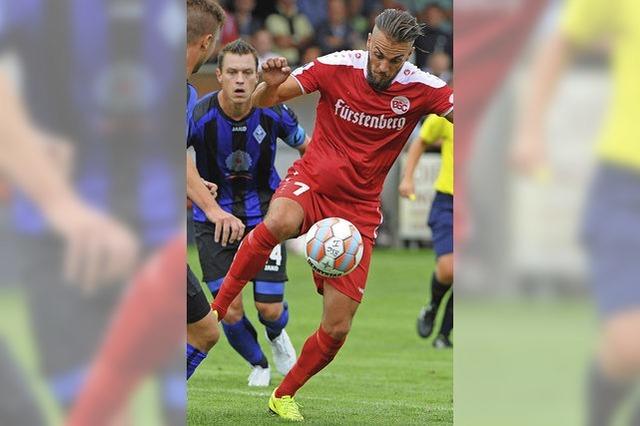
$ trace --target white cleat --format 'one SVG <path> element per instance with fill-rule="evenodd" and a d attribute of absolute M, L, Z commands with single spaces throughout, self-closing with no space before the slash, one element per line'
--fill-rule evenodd
<path fill-rule="evenodd" d="M 248 386 L 259 387 L 265 387 L 269 386 L 271 377 L 270 372 L 270 367 L 264 368 L 260 366 L 252 366 L 252 370 L 248 378 Z"/>
<path fill-rule="evenodd" d="M 277 370 L 280 374 L 285 375 L 291 370 L 297 359 L 295 350 L 288 335 L 284 329 L 283 329 L 280 335 L 272 341 L 267 338 L 272 349 L 273 359 Z"/>

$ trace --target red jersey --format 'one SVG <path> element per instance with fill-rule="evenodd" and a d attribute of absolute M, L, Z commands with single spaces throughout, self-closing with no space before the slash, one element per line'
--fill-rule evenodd
<path fill-rule="evenodd" d="M 387 90 L 378 92 L 371 88 L 366 79 L 368 52 L 356 50 L 338 52 L 324 56 L 295 70 L 292 74 L 306 94 L 319 90 L 321 97 L 317 107 L 315 126 L 312 139 L 305 155 L 293 165 L 312 180 L 311 187 L 315 192 L 340 200 L 361 202 L 378 201 L 387 174 L 421 117 L 431 113 L 445 115 L 453 110 L 453 93 L 444 81 L 421 70 L 411 63 L 406 62 Z"/>

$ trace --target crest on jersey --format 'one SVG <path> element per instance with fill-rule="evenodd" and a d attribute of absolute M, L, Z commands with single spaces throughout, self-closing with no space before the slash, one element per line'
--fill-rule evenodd
<path fill-rule="evenodd" d="M 255 129 L 253 133 L 254 138 L 255 138 L 260 145 L 266 136 L 266 132 L 262 127 L 261 125 L 258 125 Z"/>
<path fill-rule="evenodd" d="M 249 170 L 252 164 L 252 160 L 250 155 L 246 152 L 241 150 L 237 150 L 233 152 L 226 158 L 225 163 L 228 169 L 233 172 L 245 172 Z"/>
<path fill-rule="evenodd" d="M 401 96 L 395 96 L 391 101 L 390 105 L 393 112 L 398 115 L 402 115 L 408 112 L 410 107 L 410 102 L 407 97 Z"/>

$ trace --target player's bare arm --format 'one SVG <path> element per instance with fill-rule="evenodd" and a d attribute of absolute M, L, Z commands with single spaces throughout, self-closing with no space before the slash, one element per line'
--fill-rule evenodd
<path fill-rule="evenodd" d="M 215 195 L 217 192 L 217 187 L 214 183 L 208 182 L 201 178 L 191 157 L 187 154 L 186 162 L 187 178 L 187 197 L 201 209 L 208 216 L 211 211 L 215 210 L 216 206 L 215 201 Z"/>
<path fill-rule="evenodd" d="M 543 124 L 548 111 L 548 106 L 551 100 L 551 96 L 556 93 L 555 88 L 564 70 L 575 54 L 577 49 L 570 41 L 567 36 L 559 32 L 552 36 L 541 48 L 534 59 L 532 75 L 527 79 L 530 83 L 524 96 L 519 109 L 514 138 L 514 143 L 510 155 L 512 162 L 519 171 L 536 175 L 544 174 L 547 161 L 543 133 Z"/>
<path fill-rule="evenodd" d="M 239 241 L 243 236 L 245 227 L 241 220 L 229 213 L 225 211 L 219 206 L 211 192 L 212 188 L 208 188 L 206 183 L 201 178 L 193 161 L 187 153 L 186 165 L 187 163 L 187 195 L 205 214 L 210 222 L 215 225 L 214 238 L 216 242 L 220 242 L 222 246 Z"/>
<path fill-rule="evenodd" d="M 300 155 L 300 157 L 302 157 L 306 151 L 306 150 L 308 147 L 310 142 L 310 138 L 307 136 L 305 136 L 305 140 L 303 144 L 296 148 L 298 151 Z"/>
<path fill-rule="evenodd" d="M 304 93 L 295 79 L 290 75 L 291 71 L 286 59 L 281 58 L 272 58 L 266 61 L 262 66 L 262 77 L 263 81 L 257 86 L 252 96 L 252 103 L 254 107 L 260 107 L 267 108 L 299 96 Z"/>
<path fill-rule="evenodd" d="M 415 198 L 415 191 L 414 176 L 416 168 L 421 156 L 427 150 L 427 144 L 422 138 L 418 137 L 413 140 L 410 146 L 407 156 L 404 174 L 398 189 L 401 196 L 406 198 L 413 199 Z"/>
<path fill-rule="evenodd" d="M 93 291 L 99 284 L 108 282 L 125 275 L 130 271 L 137 257 L 138 245 L 131 232 L 119 223 L 88 205 L 78 196 L 65 175 L 63 168 L 54 165 L 46 148 L 53 142 L 57 142 L 58 138 L 46 134 L 38 130 L 30 120 L 20 98 L 15 92 L 11 83 L 5 75 L 0 74 L 0 96 L 4 101 L 5 108 L 0 119 L 0 172 L 24 192 L 40 209 L 54 230 L 63 237 L 67 244 L 65 258 L 65 273 L 68 280 L 79 285 L 87 292 Z"/>

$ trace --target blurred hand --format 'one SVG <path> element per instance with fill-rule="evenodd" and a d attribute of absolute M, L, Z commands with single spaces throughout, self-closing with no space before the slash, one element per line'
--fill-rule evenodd
<path fill-rule="evenodd" d="M 548 159 L 543 137 L 539 130 L 524 129 L 517 132 L 514 139 L 514 143 L 511 148 L 509 155 L 510 162 L 517 172 L 527 175 L 535 176 L 548 169 Z"/>
<path fill-rule="evenodd" d="M 245 227 L 241 220 L 219 208 L 210 213 L 207 213 L 207 219 L 215 225 L 214 238 L 215 242 L 219 242 L 222 246 L 226 246 L 229 243 L 233 243 L 241 240 L 244 234 Z"/>
<path fill-rule="evenodd" d="M 213 198 L 216 198 L 217 196 L 217 192 L 218 186 L 215 184 L 204 179 L 202 179 L 203 184 L 205 185 L 210 192 Z"/>
<path fill-rule="evenodd" d="M 126 278 L 131 272 L 137 261 L 139 250 L 138 242 L 131 231 L 113 219 L 85 204 L 77 200 L 70 200 L 48 208 L 47 216 L 55 231 L 64 239 L 66 244 L 65 263 L 64 268 L 66 281 L 79 286 L 86 294 L 92 294 L 101 285 L 111 283 L 116 280 Z"/>
<path fill-rule="evenodd" d="M 262 78 L 268 86 L 279 86 L 287 79 L 291 72 L 291 69 L 288 65 L 287 60 L 283 57 L 277 57 L 275 58 L 271 58 L 264 62 L 262 66 Z"/>
<path fill-rule="evenodd" d="M 409 177 L 402 178 L 402 180 L 398 188 L 400 196 L 411 199 L 415 198 L 415 187 L 413 179 Z"/>

